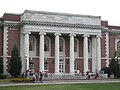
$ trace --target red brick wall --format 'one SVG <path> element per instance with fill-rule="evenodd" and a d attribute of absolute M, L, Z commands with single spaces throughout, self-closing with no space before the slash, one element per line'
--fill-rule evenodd
<path fill-rule="evenodd" d="M 111 59 L 114 55 L 115 49 L 115 39 L 116 35 L 112 34 L 110 34 L 109 39 L 109 55 Z"/>
<path fill-rule="evenodd" d="M 3 51 L 3 31 L 1 26 L 0 28 L 0 57 L 2 55 Z"/>
<path fill-rule="evenodd" d="M 70 40 L 69 36 L 65 36 L 64 38 L 65 40 L 65 51 L 66 57 L 69 57 L 70 55 L 69 51 L 70 53 Z"/>
<path fill-rule="evenodd" d="M 105 56 L 106 50 L 105 52 L 106 48 L 105 45 L 105 41 L 106 37 L 105 39 L 105 33 L 102 33 L 101 44 L 101 57 L 104 58 L 105 58 L 106 54 Z"/>
<path fill-rule="evenodd" d="M 84 67 L 83 62 L 84 64 L 83 59 L 76 59 L 77 61 L 77 70 L 81 70 L 79 71 L 83 73 L 83 71 Z"/>
<path fill-rule="evenodd" d="M 35 74 L 38 70 L 39 72 L 39 58 L 33 58 L 34 62 L 34 68 L 35 72 L 34 70 Z"/>
<path fill-rule="evenodd" d="M 107 27 L 108 27 L 108 21 L 101 21 L 101 25 Z"/>
<path fill-rule="evenodd" d="M 83 37 L 79 38 L 79 56 L 82 57 L 83 57 L 83 38 L 81 38 Z"/>
<path fill-rule="evenodd" d="M 101 62 L 101 69 L 104 67 L 106 67 L 106 59 L 102 59 Z"/>
<path fill-rule="evenodd" d="M 18 49 L 20 50 L 20 30 L 18 29 L 10 28 L 8 31 L 8 55 L 12 56 L 11 55 L 11 52 L 13 48 L 14 44 L 16 44 Z"/>
<path fill-rule="evenodd" d="M 55 38 L 53 34 L 53 36 L 51 35 L 49 36 L 51 40 L 51 56 L 54 57 L 55 49 Z"/>
<path fill-rule="evenodd" d="M 69 63 L 70 63 L 69 59 L 65 59 L 65 73 L 69 73 L 70 69 Z"/>
<path fill-rule="evenodd" d="M 54 73 L 55 68 L 54 70 L 55 65 L 54 60 L 53 58 L 49 58 L 48 60 L 49 62 L 48 69 L 50 70 L 47 70 L 51 73 Z"/>
<path fill-rule="evenodd" d="M 20 21 L 20 15 L 14 14 L 5 13 L 2 18 L 4 18 L 4 21 Z"/>

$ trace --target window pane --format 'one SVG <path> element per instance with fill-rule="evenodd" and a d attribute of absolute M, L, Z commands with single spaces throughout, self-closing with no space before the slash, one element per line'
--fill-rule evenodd
<path fill-rule="evenodd" d="M 44 49 L 45 51 L 49 51 L 49 39 L 45 37 L 44 44 Z"/>
<path fill-rule="evenodd" d="M 120 50 L 120 40 L 117 44 L 117 50 Z"/>
<path fill-rule="evenodd" d="M 60 37 L 59 45 L 60 43 L 59 48 L 60 49 L 58 50 L 63 51 L 63 41 Z"/>
<path fill-rule="evenodd" d="M 30 51 L 34 51 L 35 45 L 35 38 L 32 36 L 30 36 L 29 41 L 29 49 Z"/>
<path fill-rule="evenodd" d="M 74 52 L 77 52 L 77 41 L 78 40 L 74 39 Z"/>
<path fill-rule="evenodd" d="M 48 70 L 48 62 L 45 58 L 44 60 L 46 60 L 44 63 L 44 70 Z"/>

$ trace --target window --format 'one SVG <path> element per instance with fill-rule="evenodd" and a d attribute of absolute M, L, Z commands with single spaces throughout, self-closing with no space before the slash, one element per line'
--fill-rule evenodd
<path fill-rule="evenodd" d="M 118 41 L 117 44 L 117 50 L 120 50 L 120 41 Z"/>
<path fill-rule="evenodd" d="M 35 37 L 34 36 L 30 36 L 29 41 L 29 49 L 30 51 L 34 51 L 35 49 Z"/>
<path fill-rule="evenodd" d="M 92 45 L 91 41 L 92 43 L 91 38 L 89 38 L 88 41 L 88 53 L 91 53 L 91 45 L 92 47 L 91 43 Z"/>
<path fill-rule="evenodd" d="M 60 38 L 59 43 L 59 49 L 62 53 L 64 50 L 64 42 L 63 38 Z"/>
<path fill-rule="evenodd" d="M 75 37 L 74 42 L 74 52 L 77 52 L 77 39 Z"/>
<path fill-rule="evenodd" d="M 32 58 L 29 58 L 29 69 L 32 70 L 34 69 L 34 62 Z"/>
<path fill-rule="evenodd" d="M 77 61 L 75 59 L 74 64 L 74 70 L 77 70 Z"/>
<path fill-rule="evenodd" d="M 45 60 L 44 63 L 44 70 L 47 71 L 48 71 L 48 62 L 46 58 L 43 60 Z"/>
<path fill-rule="evenodd" d="M 49 51 L 49 41 L 48 37 L 45 37 L 44 40 L 44 51 Z"/>

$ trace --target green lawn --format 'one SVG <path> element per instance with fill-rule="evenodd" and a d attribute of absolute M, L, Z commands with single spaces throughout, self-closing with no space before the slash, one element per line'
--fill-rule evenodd
<path fill-rule="evenodd" d="M 39 85 L 25 86 L 16 86 L 4 87 L 0 87 L 0 90 L 120 90 L 120 83 L 104 83 L 100 84 L 96 83 L 98 84 L 58 84 L 60 85 L 56 84 L 52 85 L 54 84 L 49 85 L 51 84 L 47 85 Z"/>

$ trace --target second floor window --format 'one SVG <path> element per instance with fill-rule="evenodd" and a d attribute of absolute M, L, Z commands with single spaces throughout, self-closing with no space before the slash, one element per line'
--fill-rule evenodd
<path fill-rule="evenodd" d="M 64 42 L 62 38 L 60 38 L 59 43 L 59 49 L 62 53 L 63 52 L 64 44 Z"/>
<path fill-rule="evenodd" d="M 117 50 L 120 50 L 120 41 L 118 41 L 117 44 Z"/>
<path fill-rule="evenodd" d="M 49 40 L 46 36 L 44 39 L 44 51 L 49 51 Z"/>
<path fill-rule="evenodd" d="M 29 41 L 29 49 L 30 51 L 34 51 L 35 47 L 35 37 L 34 36 L 30 36 Z"/>
<path fill-rule="evenodd" d="M 74 39 L 74 52 L 77 52 L 77 41 L 78 40 Z"/>

